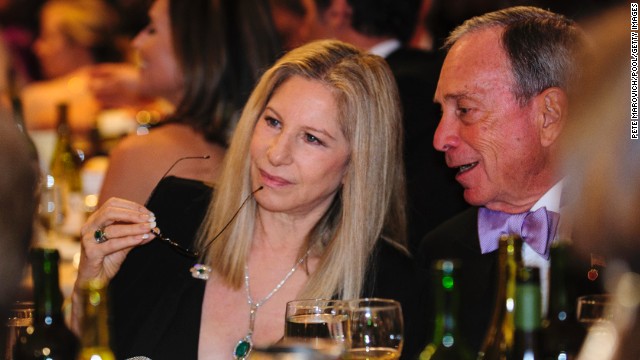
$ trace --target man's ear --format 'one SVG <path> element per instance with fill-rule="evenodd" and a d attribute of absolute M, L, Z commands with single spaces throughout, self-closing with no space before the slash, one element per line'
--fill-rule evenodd
<path fill-rule="evenodd" d="M 546 147 L 550 146 L 555 143 L 565 124 L 568 113 L 568 97 L 565 91 L 557 87 L 552 87 L 546 89 L 535 97 L 536 105 L 538 112 L 538 122 L 542 145 Z"/>

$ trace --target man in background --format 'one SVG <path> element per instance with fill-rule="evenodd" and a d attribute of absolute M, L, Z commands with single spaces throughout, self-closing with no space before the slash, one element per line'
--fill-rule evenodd
<path fill-rule="evenodd" d="M 319 22 L 325 30 L 324 38 L 336 38 L 385 58 L 393 73 L 398 86 L 403 115 L 404 137 L 404 159 L 406 170 L 409 250 L 416 251 L 419 238 L 444 221 L 467 207 L 462 196 L 462 190 L 454 178 L 455 171 L 446 167 L 442 155 L 432 147 L 431 143 L 439 118 L 439 107 L 432 102 L 443 57 L 438 51 L 426 52 L 408 47 L 408 42 L 414 33 L 421 6 L 421 0 L 315 0 Z"/>

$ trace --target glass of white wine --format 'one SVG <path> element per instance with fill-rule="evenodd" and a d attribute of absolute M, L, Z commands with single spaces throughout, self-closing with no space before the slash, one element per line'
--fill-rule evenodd
<path fill-rule="evenodd" d="M 306 300 L 294 300 L 287 303 L 286 313 L 284 341 L 288 343 L 304 343 L 308 346 L 326 351 L 337 352 L 341 352 L 348 345 L 344 343 L 348 338 L 347 334 L 349 326 L 348 325 L 349 316 L 346 302 L 340 300 L 324 299 L 308 299 Z"/>
<path fill-rule="evenodd" d="M 349 347 L 342 359 L 349 360 L 392 360 L 399 359 L 403 344 L 403 321 L 401 305 L 396 300 L 375 298 L 355 299 L 349 302 L 350 324 L 350 336 Z"/>

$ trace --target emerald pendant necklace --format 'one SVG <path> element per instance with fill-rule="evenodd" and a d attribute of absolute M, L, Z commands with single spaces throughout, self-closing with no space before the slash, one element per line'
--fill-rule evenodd
<path fill-rule="evenodd" d="M 256 302 L 255 303 L 250 294 L 249 276 L 248 265 L 245 265 L 244 273 L 245 287 L 248 303 L 250 308 L 249 319 L 249 326 L 247 335 L 240 340 L 238 342 L 234 349 L 233 355 L 235 360 L 246 360 L 252 349 L 253 349 L 252 336 L 254 330 L 256 314 L 260 306 L 267 302 L 285 283 L 293 274 L 301 263 L 306 259 L 310 251 L 310 248 L 294 265 L 280 282 L 262 299 Z"/>

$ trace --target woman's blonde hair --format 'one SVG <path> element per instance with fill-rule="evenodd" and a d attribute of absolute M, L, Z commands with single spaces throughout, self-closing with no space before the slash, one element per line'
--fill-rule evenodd
<path fill-rule="evenodd" d="M 249 148 L 255 124 L 275 91 L 286 81 L 295 76 L 320 82 L 333 91 L 338 109 L 338 121 L 351 147 L 349 162 L 343 185 L 327 212 L 307 236 L 307 247 L 300 249 L 300 256 L 309 248 L 320 257 L 319 265 L 299 296 L 309 298 L 330 297 L 353 298 L 359 296 L 374 245 L 381 237 L 404 245 L 405 239 L 404 188 L 404 171 L 402 157 L 402 128 L 396 84 L 386 63 L 382 58 L 362 52 L 347 44 L 332 39 L 310 43 L 289 52 L 262 76 L 245 107 L 226 156 L 223 172 L 208 214 L 200 232 L 199 245 L 205 254 L 203 260 L 208 263 L 232 286 L 238 288 L 242 285 L 244 268 L 253 237 L 257 206 L 254 198 L 250 199 L 229 228 L 223 231 L 224 227 L 251 192 Z M 211 245 L 210 240 L 222 230 L 221 235 Z"/>

